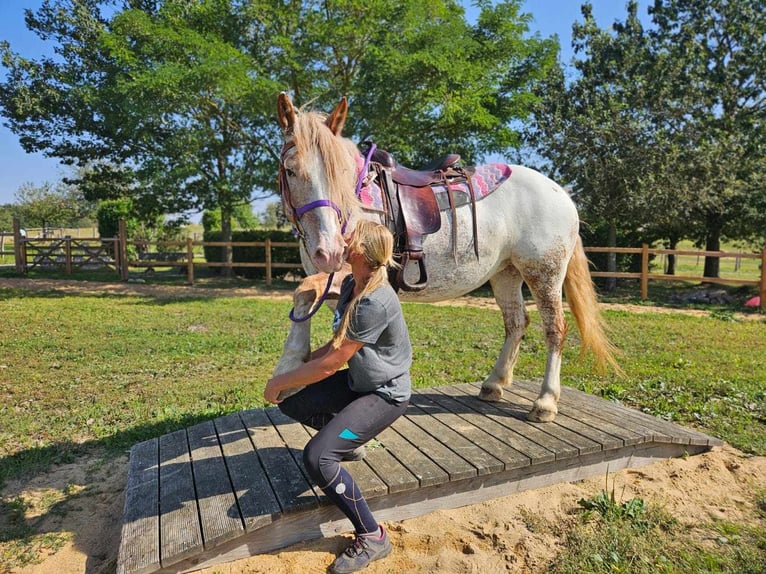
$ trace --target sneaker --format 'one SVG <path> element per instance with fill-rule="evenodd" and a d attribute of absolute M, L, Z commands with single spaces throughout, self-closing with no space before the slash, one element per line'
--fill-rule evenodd
<path fill-rule="evenodd" d="M 361 445 L 363 446 L 358 447 L 352 451 L 344 455 L 342 458 L 343 461 L 360 461 L 364 459 L 366 455 L 366 449 L 365 445 Z"/>
<path fill-rule="evenodd" d="M 341 554 L 335 560 L 329 570 L 330 574 L 346 574 L 359 571 L 365 568 L 372 562 L 383 558 L 389 555 L 392 550 L 392 546 L 386 533 L 381 525 L 380 530 L 381 534 L 379 538 L 375 537 L 357 535 L 353 543 Z"/>

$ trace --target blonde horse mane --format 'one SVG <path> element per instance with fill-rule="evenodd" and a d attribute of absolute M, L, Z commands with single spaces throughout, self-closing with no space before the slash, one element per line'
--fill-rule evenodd
<path fill-rule="evenodd" d="M 323 167 L 330 195 L 329 199 L 335 203 L 348 220 L 348 214 L 354 213 L 361 205 L 355 194 L 357 179 L 357 167 L 356 158 L 359 154 L 358 148 L 351 140 L 334 134 L 327 124 L 327 115 L 319 112 L 301 110 L 296 112 L 293 133 L 296 150 L 297 168 L 303 177 L 310 177 L 312 170 Z M 324 166 L 313 165 L 320 157 Z"/>

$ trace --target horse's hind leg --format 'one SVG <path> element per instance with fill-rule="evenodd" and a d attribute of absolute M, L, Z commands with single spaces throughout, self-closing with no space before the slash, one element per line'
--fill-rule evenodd
<path fill-rule="evenodd" d="M 505 326 L 506 338 L 500 354 L 490 374 L 482 384 L 479 398 L 488 401 L 497 401 L 501 399 L 503 394 L 503 387 L 512 383 L 514 366 L 517 359 L 520 344 L 529 321 L 529 317 L 525 308 L 522 292 L 523 279 L 518 270 L 510 265 L 492 277 L 490 281 L 496 301 L 501 310 Z"/>
<path fill-rule="evenodd" d="M 525 280 L 533 294 L 542 320 L 547 348 L 547 355 L 545 372 L 538 398 L 534 401 L 532 409 L 528 415 L 529 420 L 539 422 L 548 422 L 553 420 L 558 412 L 557 405 L 560 395 L 560 372 L 564 342 L 567 328 L 562 305 L 562 289 L 564 270 L 551 269 L 542 272 L 538 268 L 530 273 L 525 272 Z"/>

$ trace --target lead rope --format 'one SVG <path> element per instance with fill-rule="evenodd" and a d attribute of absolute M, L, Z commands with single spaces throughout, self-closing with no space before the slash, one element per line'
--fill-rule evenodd
<path fill-rule="evenodd" d="M 329 275 L 324 291 L 316 303 L 312 307 L 310 311 L 303 317 L 295 317 L 295 308 L 291 309 L 289 316 L 290 320 L 297 323 L 304 322 L 312 317 L 319 310 L 326 299 L 330 289 L 335 274 L 334 272 Z M 376 144 L 372 143 L 366 155 L 362 169 L 359 175 L 355 193 L 358 199 L 361 195 L 361 191 L 373 153 L 376 149 Z M 341 234 L 345 234 L 348 218 L 342 223 Z"/>

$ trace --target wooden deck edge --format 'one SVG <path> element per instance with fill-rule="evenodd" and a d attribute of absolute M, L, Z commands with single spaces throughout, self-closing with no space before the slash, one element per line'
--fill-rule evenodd
<path fill-rule="evenodd" d="M 438 510 L 463 507 L 527 490 L 541 488 L 560 483 L 577 481 L 629 468 L 637 468 L 669 458 L 699 454 L 710 450 L 711 446 L 668 443 L 643 443 L 612 450 L 596 452 L 578 457 L 506 471 L 369 499 L 371 509 L 379 521 L 397 521 L 412 518 Z M 244 535 L 237 539 L 158 571 L 164 573 L 190 572 L 280 549 L 299 542 L 338 535 L 351 529 L 350 523 L 334 506 L 327 505 L 317 508 L 284 515 L 265 528 Z"/>

